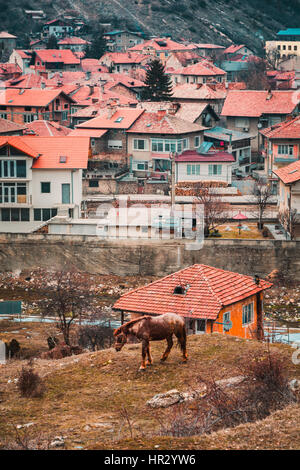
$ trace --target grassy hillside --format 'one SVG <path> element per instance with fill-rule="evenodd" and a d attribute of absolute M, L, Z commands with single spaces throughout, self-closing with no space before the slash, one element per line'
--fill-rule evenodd
<path fill-rule="evenodd" d="M 36 399 L 21 398 L 14 381 L 21 367 L 21 361 L 13 361 L 1 367 L 0 384 L 0 447 L 14 446 L 16 442 L 16 433 L 23 433 L 25 437 L 37 443 L 58 436 L 64 436 L 66 449 L 84 448 L 105 449 L 149 449 L 156 448 L 163 449 L 260 448 L 281 449 L 299 448 L 300 440 L 300 420 L 299 405 L 292 405 L 271 415 L 260 423 L 241 425 L 237 428 L 201 436 L 177 438 L 159 435 L 160 427 L 158 419 L 161 415 L 161 410 L 152 410 L 145 403 L 155 395 L 176 388 L 181 391 L 190 391 L 197 388 L 199 377 L 221 379 L 240 375 L 240 365 L 249 358 L 251 352 L 265 349 L 265 345 L 255 342 L 215 334 L 188 337 L 189 363 L 182 364 L 179 348 L 174 347 L 167 361 L 161 365 L 159 358 L 165 348 L 164 342 L 152 342 L 152 350 L 154 364 L 144 372 L 139 372 L 141 345 L 126 345 L 119 354 L 112 349 L 70 357 L 61 360 L 51 361 L 38 359 L 34 361 L 36 371 L 44 378 L 47 389 L 45 397 Z M 294 366 L 290 360 L 292 349 L 283 345 L 272 346 L 289 360 L 289 377 L 300 377 L 299 366 Z M 26 424 L 30 426 L 17 431 L 15 427 Z M 169 410 L 165 410 L 166 420 L 170 419 Z"/>
<path fill-rule="evenodd" d="M 232 42 L 244 43 L 258 51 L 261 50 L 262 39 L 272 39 L 278 30 L 285 27 L 298 27 L 300 20 L 300 0 L 291 0 L 287 3 L 282 0 L 250 0 L 243 2 L 236 0 L 217 0 L 213 2 L 206 0 L 66 0 L 15 0 L 10 3 L 5 0 L 0 0 L 0 14 L 1 28 L 22 36 L 31 29 L 35 31 L 39 29 L 40 25 L 24 18 L 24 9 L 43 9 L 47 15 L 47 19 L 53 19 L 58 15 L 65 12 L 76 14 L 83 17 L 95 28 L 100 23 L 112 22 L 113 26 L 126 27 L 136 30 L 141 29 L 150 34 L 158 35 L 169 34 L 175 39 L 184 38 L 190 40 L 205 42 L 215 42 L 226 45 Z"/>

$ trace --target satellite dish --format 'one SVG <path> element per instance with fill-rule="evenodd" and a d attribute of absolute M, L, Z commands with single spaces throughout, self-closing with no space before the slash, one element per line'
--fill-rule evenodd
<path fill-rule="evenodd" d="M 232 327 L 233 325 L 231 320 L 228 320 L 224 321 L 224 329 L 225 331 L 229 331 Z"/>

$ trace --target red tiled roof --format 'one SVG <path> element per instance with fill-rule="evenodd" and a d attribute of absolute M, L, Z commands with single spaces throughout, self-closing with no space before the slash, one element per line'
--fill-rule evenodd
<path fill-rule="evenodd" d="M 145 48 L 149 47 L 154 49 L 157 51 L 171 51 L 186 50 L 190 49 L 189 47 L 171 40 L 172 39 L 166 38 L 154 38 L 143 42 L 128 49 L 128 51 L 137 51 L 135 50 L 141 51 Z"/>
<path fill-rule="evenodd" d="M 0 73 L 8 74 L 15 73 L 22 73 L 22 71 L 18 64 L 12 63 L 1 63 L 0 66 Z"/>
<path fill-rule="evenodd" d="M 15 36 L 5 31 L 1 31 L 3 32 L 0 32 L 0 39 L 11 39 L 15 38 L 16 40 L 17 36 Z"/>
<path fill-rule="evenodd" d="M 67 37 L 58 41 L 58 44 L 61 45 L 82 45 L 91 44 L 90 42 L 83 39 L 82 38 L 73 36 L 74 37 Z"/>
<path fill-rule="evenodd" d="M 172 98 L 192 99 L 207 100 L 216 100 L 225 99 L 226 95 L 226 91 L 225 87 L 215 87 L 208 84 L 182 84 L 177 86 L 173 88 Z"/>
<path fill-rule="evenodd" d="M 101 65 L 97 59 L 86 58 L 81 60 L 81 67 L 84 72 L 88 71 L 93 72 L 104 72 L 108 73 L 109 71 L 107 66 L 103 65 Z"/>
<path fill-rule="evenodd" d="M 18 49 L 14 51 L 19 54 L 22 59 L 30 59 L 32 55 L 32 51 L 28 50 L 21 50 Z"/>
<path fill-rule="evenodd" d="M 107 133 L 107 130 L 105 129 L 89 129 L 79 128 L 75 128 L 73 131 L 72 129 L 69 135 L 70 137 L 77 136 L 85 136 L 93 138 L 100 138 Z"/>
<path fill-rule="evenodd" d="M 66 65 L 71 64 L 80 64 L 80 59 L 78 59 L 70 49 L 43 49 L 39 50 L 34 51 L 38 57 L 45 63 L 58 63 L 58 62 L 66 64 Z"/>
<path fill-rule="evenodd" d="M 132 125 L 144 111 L 143 109 L 127 108 L 116 108 L 111 117 L 109 117 L 109 110 L 107 109 L 105 117 L 101 116 L 90 120 L 79 125 L 78 128 L 111 129 L 129 129 Z"/>
<path fill-rule="evenodd" d="M 273 173 L 275 173 L 283 183 L 288 184 L 294 183 L 300 180 L 300 160 L 297 160 L 297 161 L 290 164 L 279 169 L 275 170 L 273 170 Z"/>
<path fill-rule="evenodd" d="M 20 132 L 25 129 L 25 125 L 22 125 L 18 124 L 6 119 L 0 118 L 0 134 L 5 134 L 7 131 L 8 133 L 13 132 L 20 131 Z"/>
<path fill-rule="evenodd" d="M 5 87 L 8 88 L 18 88 L 23 89 L 28 88 L 41 88 L 41 84 L 46 82 L 46 81 L 42 76 L 32 73 L 28 73 L 17 78 L 8 80 L 5 83 Z"/>
<path fill-rule="evenodd" d="M 213 64 L 207 60 L 203 60 L 203 61 L 197 63 L 186 67 L 181 68 L 169 73 L 173 74 L 200 76 L 207 76 L 226 75 L 225 71 L 217 67 Z"/>
<path fill-rule="evenodd" d="M 64 136 L 68 135 L 71 131 L 71 129 L 67 127 L 61 125 L 56 122 L 52 121 L 40 120 L 36 120 L 26 125 L 26 130 L 24 134 L 33 134 L 37 136 L 43 137 L 56 136 Z"/>
<path fill-rule="evenodd" d="M 149 60 L 149 56 L 144 55 L 139 53 L 129 52 L 123 52 L 125 53 L 117 52 L 107 52 L 99 59 L 102 63 L 104 59 L 109 58 L 113 63 L 118 64 L 139 64 L 145 60 Z"/>
<path fill-rule="evenodd" d="M 202 153 L 204 154 L 199 153 L 195 150 L 186 150 L 181 154 L 177 156 L 175 160 L 177 163 L 184 162 L 234 162 L 235 160 L 234 156 L 230 153 L 223 151 L 211 151 L 207 153 Z"/>
<path fill-rule="evenodd" d="M 207 128 L 197 124 L 179 118 L 173 115 L 167 114 L 165 110 L 161 111 L 153 112 L 149 112 L 145 111 L 141 117 L 132 125 L 128 132 L 132 133 L 163 134 L 181 134 L 193 132 L 200 132 Z"/>
<path fill-rule="evenodd" d="M 82 169 L 87 168 L 88 157 L 90 145 L 90 139 L 87 137 L 74 137 L 70 139 L 69 137 L 48 137 L 28 136 L 0 137 L 0 146 L 9 145 L 25 153 L 25 154 L 34 158 L 32 168 L 37 169 Z M 66 156 L 66 163 L 60 163 L 60 156 Z"/>
<path fill-rule="evenodd" d="M 242 45 L 230 45 L 230 46 L 226 48 L 223 52 L 225 53 L 223 54 L 228 54 L 228 53 L 232 54 L 237 52 L 238 51 L 242 48 L 246 46 Z"/>
<path fill-rule="evenodd" d="M 21 94 L 20 89 L 10 88 L 0 92 L 0 105 L 13 106 L 23 106 L 40 107 L 44 107 L 48 105 L 63 92 L 58 89 L 53 90 L 45 89 L 25 89 Z M 71 97 L 68 98 L 72 101 L 74 100 Z"/>
<path fill-rule="evenodd" d="M 291 120 L 285 121 L 267 128 L 261 130 L 260 133 L 270 139 L 300 139 L 300 116 L 298 116 Z"/>
<path fill-rule="evenodd" d="M 259 117 L 263 114 L 289 114 L 294 110 L 300 100 L 300 91 L 298 96 L 294 91 L 272 91 L 270 95 L 268 91 L 262 90 L 230 90 L 226 98 L 221 115 L 224 116 L 252 117 Z"/>
<path fill-rule="evenodd" d="M 191 317 L 216 320 L 222 308 L 247 298 L 272 286 L 272 284 L 260 279 L 258 286 L 255 282 L 252 277 L 213 267 L 200 264 L 196 264 L 165 277 L 146 286 L 132 291 L 124 295 L 115 303 L 113 308 L 115 309 L 144 314 L 162 314 L 170 312 L 176 313 L 185 317 Z M 187 288 L 185 295 L 177 294 L 173 294 L 175 287 L 180 285 Z"/>

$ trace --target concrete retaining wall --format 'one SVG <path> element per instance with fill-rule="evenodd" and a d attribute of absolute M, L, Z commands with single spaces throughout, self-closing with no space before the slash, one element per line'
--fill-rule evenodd
<path fill-rule="evenodd" d="M 125 275 L 153 275 L 162 276 L 196 263 L 201 263 L 246 274 L 265 276 L 274 269 L 278 269 L 291 279 L 300 279 L 300 242 L 269 240 L 206 240 L 202 249 L 197 251 L 188 251 L 183 241 L 137 241 L 123 240 L 105 241 L 89 236 L 34 234 L 25 235 L 21 234 L 0 234 L 0 272 L 40 268 L 63 270 L 75 269 L 91 273 Z"/>

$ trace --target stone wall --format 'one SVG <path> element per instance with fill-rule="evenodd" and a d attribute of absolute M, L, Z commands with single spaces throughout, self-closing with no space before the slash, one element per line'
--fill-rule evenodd
<path fill-rule="evenodd" d="M 291 279 L 300 279 L 300 242 L 272 240 L 206 240 L 202 249 L 197 251 L 187 250 L 188 245 L 184 242 L 168 240 L 138 241 L 122 240 L 106 241 L 89 236 L 55 235 L 43 234 L 0 234 L 0 272 L 39 268 L 63 270 L 76 269 L 91 273 L 125 275 L 153 275 L 162 276 L 196 263 L 201 263 L 250 275 L 257 274 L 263 277 L 270 273 L 274 269 L 278 269 Z"/>

